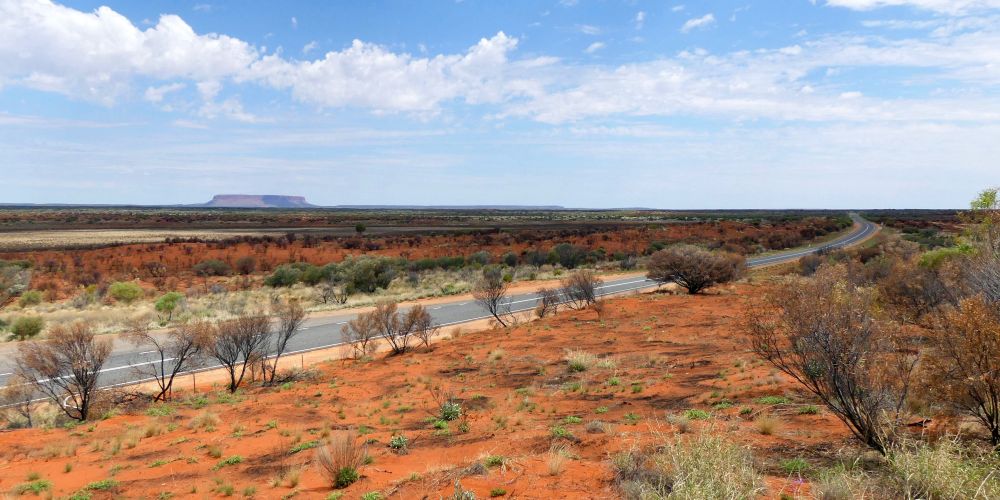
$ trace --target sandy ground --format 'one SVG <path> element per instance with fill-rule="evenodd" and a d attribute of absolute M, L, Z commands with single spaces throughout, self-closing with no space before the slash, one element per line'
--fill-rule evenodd
<path fill-rule="evenodd" d="M 360 433 L 372 461 L 361 467 L 361 480 L 341 491 L 350 499 L 375 490 L 390 498 L 435 498 L 451 495 L 456 481 L 482 499 L 501 492 L 509 498 L 618 498 L 609 457 L 626 447 L 652 447 L 665 440 L 701 432 L 717 433 L 751 448 L 757 468 L 767 477 L 767 498 L 805 494 L 809 483 L 782 471 L 780 461 L 799 457 L 816 467 L 830 463 L 837 453 L 854 446 L 843 426 L 828 413 L 802 414 L 797 410 L 814 402 L 801 395 L 792 383 L 750 355 L 737 323 L 746 297 L 760 292 L 763 284 L 720 287 L 704 297 L 655 293 L 609 299 L 600 315 L 594 310 L 571 311 L 513 328 L 477 331 L 470 324 L 425 348 L 394 357 L 382 353 L 370 361 L 323 359 L 333 353 L 312 353 L 316 359 L 288 359 L 289 364 L 316 361 L 317 378 L 269 388 L 249 386 L 232 398 L 199 375 L 197 392 L 191 392 L 183 381 L 173 403 L 68 428 L 18 430 L 0 434 L 0 491 L 10 491 L 36 477 L 50 483 L 44 495 L 67 496 L 96 481 L 108 480 L 109 490 L 92 490 L 93 498 L 212 498 L 228 494 L 261 498 L 326 498 L 335 491 L 316 465 L 311 444 L 343 432 Z M 440 400 L 449 393 L 462 405 L 462 418 L 434 427 Z M 602 359 L 581 371 L 569 370 L 565 357 L 576 349 Z M 670 421 L 690 408 L 708 411 L 709 419 L 689 421 L 686 428 Z M 408 454 L 397 454 L 387 446 L 393 434 L 409 439 Z M 754 422 L 765 414 L 778 420 L 773 433 L 762 434 Z M 772 405 L 758 400 L 763 396 L 784 396 L 788 401 Z M 553 458 L 563 448 L 563 463 Z"/>

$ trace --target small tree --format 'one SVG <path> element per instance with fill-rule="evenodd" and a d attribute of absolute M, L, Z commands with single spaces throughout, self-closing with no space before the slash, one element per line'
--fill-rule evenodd
<path fill-rule="evenodd" d="M 226 262 L 216 259 L 211 259 L 200 262 L 191 268 L 197 275 L 205 277 L 212 276 L 227 276 L 232 273 L 232 269 Z"/>
<path fill-rule="evenodd" d="M 586 270 L 580 270 L 562 280 L 560 291 L 569 306 L 574 309 L 581 309 L 587 307 L 596 303 L 598 299 L 597 290 L 603 283 L 592 271 Z"/>
<path fill-rule="evenodd" d="M 927 389 L 938 398 L 942 398 L 953 408 L 979 420 L 990 434 L 990 440 L 994 446 L 1000 445 L 1000 311 L 991 307 L 980 297 L 963 300 L 958 309 L 944 314 L 937 322 L 936 335 L 931 337 L 934 350 L 925 363 L 928 376 Z"/>
<path fill-rule="evenodd" d="M 355 229 L 356 233 L 360 235 L 361 234 L 365 232 L 367 228 L 364 224 L 359 223 L 355 225 Z"/>
<path fill-rule="evenodd" d="M 279 360 L 286 349 L 289 341 L 297 334 L 306 317 L 305 311 L 297 301 L 290 301 L 289 303 L 279 306 L 276 311 L 278 322 L 276 329 L 273 333 L 272 357 L 270 359 L 264 358 L 262 363 L 264 380 L 270 385 L 274 382 Z"/>
<path fill-rule="evenodd" d="M 172 393 L 172 385 L 177 375 L 200 364 L 202 360 L 202 354 L 211 347 L 213 339 L 213 327 L 205 322 L 192 322 L 172 328 L 164 336 L 152 335 L 144 322 L 131 325 L 124 338 L 135 346 L 150 346 L 158 357 L 155 361 L 137 366 L 136 370 L 154 380 L 159 388 L 153 400 L 160 401 L 168 400 Z"/>
<path fill-rule="evenodd" d="M 413 325 L 413 335 L 418 338 L 425 347 L 429 347 L 432 339 L 438 332 L 440 327 L 436 325 L 428 311 L 421 304 L 411 307 L 408 313 L 409 320 Z"/>
<path fill-rule="evenodd" d="M 363 314 L 350 321 L 342 327 L 342 335 L 345 340 L 350 343 L 354 351 L 355 358 L 362 359 L 371 355 L 374 351 L 375 346 L 374 341 L 378 335 L 378 329 L 373 316 L 369 314 Z"/>
<path fill-rule="evenodd" d="M 505 327 L 513 321 L 510 302 L 507 297 L 507 292 L 509 288 L 509 282 L 505 280 L 501 268 L 494 266 L 483 268 L 482 274 L 473 287 L 473 295 L 475 299 L 501 326 Z"/>
<path fill-rule="evenodd" d="M 78 322 L 68 328 L 54 327 L 47 341 L 21 344 L 18 349 L 17 372 L 23 379 L 29 381 L 36 390 L 48 398 L 70 418 L 83 421 L 89 417 L 94 395 L 98 388 L 98 377 L 112 349 L 110 340 L 97 340 L 88 323 Z"/>
<path fill-rule="evenodd" d="M 269 319 L 265 315 L 257 314 L 243 314 L 236 318 L 219 323 L 215 329 L 209 352 L 212 357 L 219 361 L 229 376 L 228 390 L 232 393 L 238 389 L 242 382 L 248 369 L 260 361 L 266 353 L 270 331 Z"/>
<path fill-rule="evenodd" d="M 167 322 L 172 321 L 173 314 L 183 302 L 184 298 L 184 295 L 178 292 L 173 291 L 165 294 L 158 299 L 154 304 L 156 311 L 162 314 L 167 314 Z"/>
<path fill-rule="evenodd" d="M 536 291 L 538 298 L 535 310 L 536 315 L 539 319 L 554 314 L 557 312 L 560 301 L 560 296 L 559 291 L 543 287 Z"/>
<path fill-rule="evenodd" d="M 41 317 L 33 316 L 23 316 L 14 320 L 10 327 L 12 339 L 22 341 L 35 337 L 41 332 L 44 326 L 44 322 Z"/>
<path fill-rule="evenodd" d="M 411 335 L 418 334 L 422 335 L 425 345 L 429 345 L 429 331 L 433 328 L 430 315 L 425 308 L 419 305 L 412 307 L 405 313 L 399 312 L 397 303 L 384 301 L 377 304 L 374 310 L 362 316 L 370 316 L 363 321 L 373 325 L 380 336 L 386 340 L 394 354 L 403 354 L 408 348 Z"/>
<path fill-rule="evenodd" d="M 22 293 L 28 289 L 31 281 L 31 272 L 30 265 L 27 263 L 0 261 L 0 309 L 17 299 Z"/>
<path fill-rule="evenodd" d="M 127 304 L 131 304 L 136 300 L 143 296 L 143 290 L 139 285 L 133 282 L 116 282 L 111 284 L 108 290 L 108 294 L 117 301 Z"/>
<path fill-rule="evenodd" d="M 744 323 L 754 352 L 797 381 L 822 400 L 859 440 L 883 454 L 892 440 L 892 433 L 901 420 L 916 359 L 912 352 L 902 347 L 897 327 L 877 317 L 876 295 L 872 289 L 855 288 L 850 286 L 843 267 L 828 269 L 824 267 L 812 279 L 796 281 L 781 287 L 763 302 L 748 307 Z"/>
<path fill-rule="evenodd" d="M 656 252 L 649 258 L 647 278 L 664 283 L 672 282 L 686 289 L 689 294 L 695 294 L 706 288 L 738 279 L 744 273 L 746 265 L 744 257 L 728 252 L 714 252 L 692 245 L 678 244 Z"/>

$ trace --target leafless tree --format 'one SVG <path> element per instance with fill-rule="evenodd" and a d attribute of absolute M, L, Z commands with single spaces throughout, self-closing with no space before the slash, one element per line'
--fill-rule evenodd
<path fill-rule="evenodd" d="M 366 313 L 371 315 L 379 333 L 388 343 L 393 353 L 398 354 L 404 353 L 407 349 L 414 324 L 407 314 L 399 314 L 398 305 L 394 302 L 383 301 L 378 303 L 373 311 Z"/>
<path fill-rule="evenodd" d="M 876 295 L 873 289 L 855 288 L 848 283 L 845 270 L 840 266 L 833 268 L 824 267 L 810 280 L 801 279 L 781 287 L 763 302 L 747 307 L 745 325 L 754 351 L 773 365 L 799 382 L 824 402 L 837 417 L 841 419 L 858 439 L 881 453 L 885 452 L 902 417 L 916 360 L 914 352 L 904 348 L 897 327 L 876 317 Z"/>
<path fill-rule="evenodd" d="M 351 344 L 356 358 L 360 359 L 368 357 L 374 352 L 375 346 L 374 341 L 379 335 L 377 325 L 373 316 L 369 314 L 363 314 L 350 321 L 342 327 L 342 334 L 344 339 Z"/>
<path fill-rule="evenodd" d="M 412 317 L 413 329 L 413 335 L 420 340 L 424 347 L 429 347 L 432 339 L 438 332 L 440 327 L 434 323 L 432 318 L 428 311 L 423 306 L 417 305 L 411 308 L 408 313 Z"/>
<path fill-rule="evenodd" d="M 947 312 L 939 318 L 932 341 L 933 350 L 925 363 L 928 378 L 926 386 L 931 394 L 938 398 L 942 398 L 953 408 L 976 418 L 986 427 L 993 445 L 1000 445 L 1000 312 L 990 306 L 980 296 L 963 301 L 958 309 Z"/>
<path fill-rule="evenodd" d="M 741 277 L 746 267 L 745 260 L 742 256 L 727 252 L 714 252 L 693 245 L 677 244 L 656 252 L 651 256 L 647 265 L 649 279 L 665 283 L 672 282 L 686 289 L 689 294 L 695 294 L 704 289 L 720 283 L 732 281 Z"/>
<path fill-rule="evenodd" d="M 560 302 L 560 296 L 558 291 L 544 287 L 537 290 L 535 294 L 539 296 L 535 311 L 537 318 L 543 318 L 556 313 Z"/>
<path fill-rule="evenodd" d="M 279 305 L 276 309 L 277 324 L 272 332 L 273 341 L 272 352 L 269 358 L 265 356 L 262 360 L 262 373 L 265 383 L 270 384 L 274 382 L 277 370 L 277 366 L 280 358 L 285 351 L 290 340 L 297 334 L 305 319 L 306 315 L 304 310 L 297 301 L 292 301 L 286 304 Z"/>
<path fill-rule="evenodd" d="M 267 316 L 260 314 L 242 314 L 236 318 L 219 323 L 216 327 L 210 349 L 210 355 L 218 361 L 228 373 L 229 379 L 228 390 L 233 393 L 239 388 L 248 370 L 261 360 L 266 353 L 270 332 L 270 322 Z"/>
<path fill-rule="evenodd" d="M 598 299 L 597 290 L 603 283 L 592 271 L 586 270 L 580 270 L 560 281 L 560 292 L 565 299 L 565 303 L 572 309 L 581 309 L 596 303 Z"/>
<path fill-rule="evenodd" d="M 509 284 L 504 278 L 501 268 L 494 266 L 483 268 L 482 275 L 473 286 L 473 295 L 476 300 L 501 326 L 505 327 L 514 322 L 510 302 L 507 297 L 507 292 L 509 288 Z"/>
<path fill-rule="evenodd" d="M 67 328 L 59 326 L 51 330 L 48 340 L 25 343 L 18 346 L 17 373 L 40 393 L 51 400 L 70 418 L 82 421 L 88 418 L 98 386 L 98 377 L 112 349 L 111 342 L 107 340 L 97 340 L 89 325 L 79 321 Z"/>
<path fill-rule="evenodd" d="M 159 391 L 154 400 L 159 401 L 168 400 L 172 393 L 172 385 L 177 375 L 196 366 L 202 362 L 201 354 L 211 346 L 213 330 L 212 325 L 199 321 L 184 324 L 170 329 L 163 337 L 150 333 L 147 323 L 138 323 L 131 325 L 123 338 L 137 346 L 151 346 L 158 358 L 152 362 L 143 364 L 136 367 L 139 372 L 154 379 Z"/>
<path fill-rule="evenodd" d="M 33 426 L 32 411 L 33 399 L 35 394 L 33 384 L 28 380 L 17 374 L 9 378 L 5 387 L 0 392 L 0 408 L 6 408 L 9 413 L 15 415 L 24 421 L 23 425 L 29 428 Z M 8 419 L 13 425 L 16 417 L 8 417 Z"/>
<path fill-rule="evenodd" d="M 345 291 L 343 287 L 328 281 L 323 281 L 318 285 L 319 296 L 322 303 L 326 304 L 332 302 L 338 304 L 345 304 L 349 298 L 349 294 Z"/>

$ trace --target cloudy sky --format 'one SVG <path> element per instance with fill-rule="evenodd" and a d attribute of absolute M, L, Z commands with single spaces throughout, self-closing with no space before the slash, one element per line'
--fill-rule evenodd
<path fill-rule="evenodd" d="M 658 0 L 446 1 L 439 2 L 105 1 L 0 0 L 0 203 L 201 203 L 217 193 L 296 194 L 318 204 L 553 204 L 578 207 L 742 208 L 963 207 L 979 189 L 1000 183 L 1000 0 L 801 0 L 674 2 Z"/>

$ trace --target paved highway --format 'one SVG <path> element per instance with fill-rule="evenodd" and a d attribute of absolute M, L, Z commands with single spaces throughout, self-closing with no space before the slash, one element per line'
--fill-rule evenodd
<path fill-rule="evenodd" d="M 130 384 L 144 379 L 138 369 L 155 361 L 155 352 L 140 348 L 116 339 L 113 353 L 101 374 L 100 383 L 102 387 Z M 343 345 L 341 329 L 344 324 L 354 318 L 354 313 L 307 319 L 299 333 L 288 343 L 286 355 Z M 752 258 L 747 261 L 749 267 L 759 267 L 788 262 L 823 249 L 831 249 L 849 246 L 863 240 L 878 230 L 877 226 L 855 214 L 850 214 L 855 223 L 854 230 L 849 233 L 824 244 Z M 447 326 L 488 318 L 488 314 L 473 300 L 467 299 L 427 306 L 436 324 Z M 632 277 L 606 281 L 598 290 L 600 295 L 610 295 L 658 287 L 657 282 L 640 277 Z M 13 371 L 12 357 L 15 353 L 12 344 L 7 344 L 0 353 L 0 385 L 4 385 Z M 533 293 L 512 295 L 509 299 L 511 310 L 515 312 L 534 310 L 538 297 Z M 199 370 L 211 369 L 219 367 L 211 361 Z"/>

